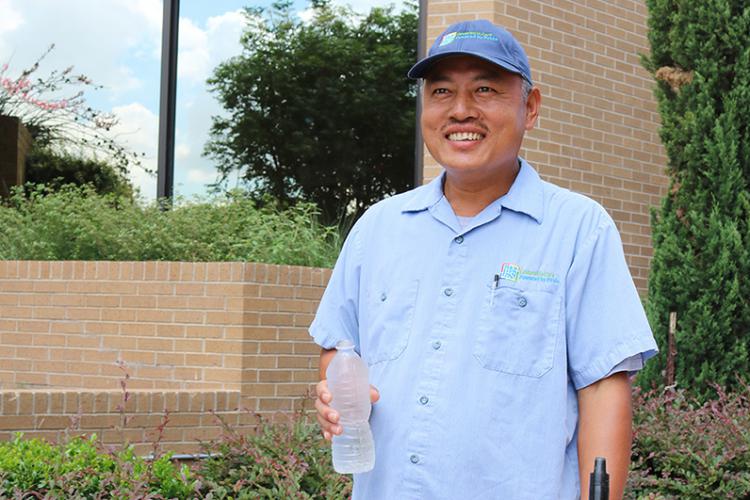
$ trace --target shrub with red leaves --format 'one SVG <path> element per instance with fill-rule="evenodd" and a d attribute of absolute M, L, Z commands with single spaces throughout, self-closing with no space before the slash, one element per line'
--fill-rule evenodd
<path fill-rule="evenodd" d="M 685 394 L 684 390 L 651 391 L 646 393 L 636 390 L 634 397 L 634 436 L 631 469 L 625 498 L 630 500 L 707 499 L 750 499 L 750 385 L 742 380 L 736 393 L 728 394 L 715 385 L 718 397 L 703 404 Z"/>

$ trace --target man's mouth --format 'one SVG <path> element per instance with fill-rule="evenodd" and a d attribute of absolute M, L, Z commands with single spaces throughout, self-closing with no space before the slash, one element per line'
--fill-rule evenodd
<path fill-rule="evenodd" d="M 451 141 L 478 141 L 484 138 L 484 134 L 473 132 L 455 132 L 447 135 L 447 138 Z"/>

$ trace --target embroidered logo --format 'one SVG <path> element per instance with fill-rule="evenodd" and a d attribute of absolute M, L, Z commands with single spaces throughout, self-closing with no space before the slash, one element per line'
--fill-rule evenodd
<path fill-rule="evenodd" d="M 499 275 L 500 279 L 513 282 L 522 281 L 530 281 L 559 284 L 559 277 L 554 273 L 542 271 L 534 271 L 524 270 L 520 265 L 512 263 L 502 263 Z"/>
<path fill-rule="evenodd" d="M 500 275 L 500 279 L 516 282 L 520 278 L 521 268 L 516 264 L 508 263 L 503 263 L 501 267 Z"/>
<path fill-rule="evenodd" d="M 457 40 L 473 39 L 497 42 L 500 41 L 494 33 L 474 31 L 468 31 L 466 32 L 452 32 L 444 35 L 440 43 L 440 47 L 447 45 Z"/>

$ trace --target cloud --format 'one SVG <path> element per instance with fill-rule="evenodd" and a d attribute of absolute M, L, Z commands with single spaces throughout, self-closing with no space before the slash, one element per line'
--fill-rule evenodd
<path fill-rule="evenodd" d="M 217 173 L 214 171 L 208 171 L 197 169 L 189 169 L 187 173 L 187 179 L 192 182 L 203 184 L 207 184 L 215 181 L 217 177 Z"/>
<path fill-rule="evenodd" d="M 20 12 L 14 9 L 10 0 L 0 0 L 0 34 L 12 31 L 19 27 L 24 21 L 24 20 Z"/>
<path fill-rule="evenodd" d="M 161 28 L 155 17 L 161 18 L 161 2 L 157 0 L 113 0 L 106 2 L 95 0 L 60 1 L 56 0 L 0 0 L 0 27 L 14 26 L 13 33 L 0 28 L 0 60 L 6 60 L 13 55 L 12 68 L 17 71 L 30 65 L 54 42 L 56 48 L 43 63 L 38 75 L 43 75 L 52 69 L 58 69 L 73 65 L 76 73 L 83 73 L 108 89 L 123 93 L 138 88 L 141 74 L 136 78 L 132 69 L 124 66 L 126 60 L 134 53 L 140 51 L 153 52 L 152 48 L 159 45 Z M 158 53 L 152 59 L 158 66 Z M 20 15 L 22 23 L 17 22 Z"/>
<path fill-rule="evenodd" d="M 240 47 L 239 40 L 245 24 L 244 16 L 241 11 L 231 11 L 219 16 L 209 17 L 206 22 L 206 29 L 201 29 L 191 20 L 187 18 L 180 18 L 179 34 L 178 77 L 190 79 L 194 83 L 202 85 L 219 62 L 239 53 Z"/>
<path fill-rule="evenodd" d="M 157 167 L 158 141 L 158 116 L 139 103 L 131 103 L 126 105 L 114 107 L 112 111 L 118 118 L 118 123 L 113 129 L 113 133 L 118 142 L 133 152 L 146 154 L 141 160 L 142 166 L 155 172 Z M 148 175 L 143 168 L 131 167 L 130 172 L 130 180 L 141 192 L 146 199 L 153 199 L 156 195 L 156 177 Z"/>

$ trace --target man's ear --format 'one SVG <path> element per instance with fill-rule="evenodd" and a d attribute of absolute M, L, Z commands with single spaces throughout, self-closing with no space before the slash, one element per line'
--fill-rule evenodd
<path fill-rule="evenodd" d="M 538 87 L 533 87 L 528 96 L 525 107 L 526 107 L 526 117 L 525 130 L 528 131 L 532 130 L 535 126 L 537 121 L 541 104 L 541 94 Z"/>

